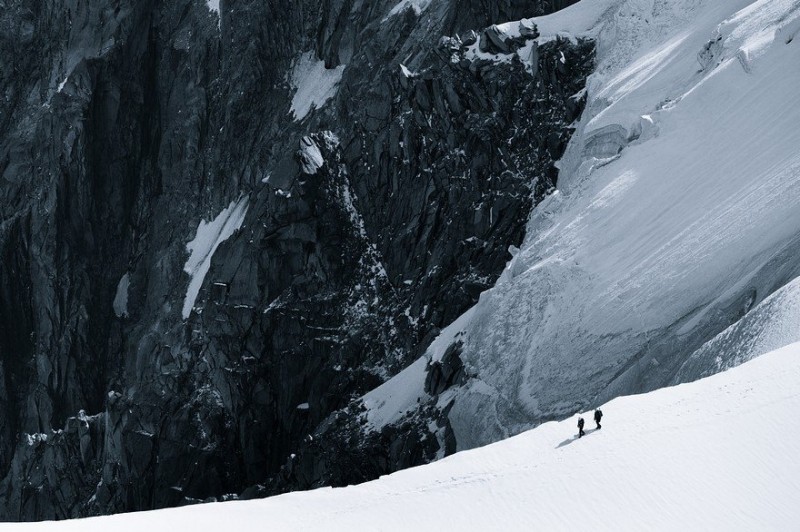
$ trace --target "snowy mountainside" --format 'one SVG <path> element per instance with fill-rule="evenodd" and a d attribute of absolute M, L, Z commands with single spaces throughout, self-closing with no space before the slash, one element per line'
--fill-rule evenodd
<path fill-rule="evenodd" d="M 405 385 L 388 383 L 365 397 L 369 419 L 378 421 L 375 429 L 408 416 L 428 400 L 446 411 L 459 450 L 480 446 L 619 395 L 653 390 L 672 381 L 691 354 L 800 273 L 800 143 L 797 58 L 800 3 L 793 1 L 677 1 L 627 0 L 581 3 L 532 22 L 554 34 L 558 22 L 569 19 L 572 33 L 597 38 L 597 68 L 587 83 L 588 105 L 561 162 L 558 189 L 534 210 L 524 243 L 494 288 L 484 293 L 476 306 L 442 333 L 421 362 L 395 377 Z M 430 389 L 431 373 L 454 375 L 443 388 Z M 679 378 L 690 381 L 709 372 L 686 365 Z"/>
<path fill-rule="evenodd" d="M 586 79 L 595 65 L 592 40 L 551 39 L 534 48 L 535 31 L 510 39 L 496 33 L 494 24 L 554 12 L 576 0 L 465 0 L 348 2 L 323 0 L 13 0 L 0 9 L 0 217 L 0 520 L 58 519 L 165 507 L 215 499 L 250 498 L 316 485 L 353 483 L 427 461 L 445 453 L 427 421 L 365 441 L 316 437 L 333 420 L 359 417 L 341 411 L 417 359 L 443 329 L 476 303 L 504 270 L 510 246 L 521 244 L 531 209 L 556 185 L 557 167 L 584 107 Z M 477 43 L 486 53 L 523 48 L 532 53 L 523 61 L 496 61 L 467 53 Z M 334 468 L 305 454 L 302 466 L 295 461 L 306 444 L 347 459 Z"/>
<path fill-rule="evenodd" d="M 589 420 L 585 438 L 575 438 L 577 415 L 562 422 L 550 422 L 522 434 L 489 446 L 460 453 L 435 463 L 403 471 L 358 486 L 294 493 L 257 501 L 230 502 L 56 523 L 15 525 L 8 530 L 56 532 L 80 532 L 190 529 L 199 532 L 224 529 L 301 531 L 376 530 L 573 530 L 587 527 L 598 530 L 792 530 L 800 518 L 800 462 L 796 458 L 797 424 L 789 422 L 800 408 L 800 344 L 796 343 L 720 374 L 693 383 L 617 399 L 603 406 L 603 427 L 599 432 Z"/>
<path fill-rule="evenodd" d="M 789 344 L 800 341 L 800 277 L 791 282 L 772 294 L 741 319 L 694 352 L 681 367 L 674 379 L 674 383 L 686 382 L 711 375 L 739 365 L 751 359 Z"/>
<path fill-rule="evenodd" d="M 791 291 L 778 291 L 798 275 L 797 1 L 627 0 L 236 0 L 14 0 L 0 10 L 0 279 L 0 520 L 63 519 L 358 483 L 502 438 L 616 396 L 695 378 L 733 365 L 793 338 Z"/>

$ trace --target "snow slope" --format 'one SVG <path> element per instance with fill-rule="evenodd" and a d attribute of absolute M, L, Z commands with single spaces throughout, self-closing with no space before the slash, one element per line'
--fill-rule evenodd
<path fill-rule="evenodd" d="M 792 421 L 800 406 L 800 344 L 792 344 L 727 372 L 699 381 L 638 396 L 618 398 L 603 406 L 605 426 L 598 432 L 589 427 L 586 438 L 575 439 L 575 417 L 562 422 L 551 422 L 498 444 L 460 453 L 433 464 L 403 471 L 360 486 L 295 493 L 264 500 L 213 504 L 185 508 L 56 523 L 10 525 L 2 530 L 62 532 L 192 530 L 196 532 L 227 530 L 336 531 L 469 530 L 794 530 L 800 520 L 800 462 L 796 457 L 800 427 Z"/>
<path fill-rule="evenodd" d="M 562 161 L 558 190 L 534 210 L 525 241 L 494 288 L 486 292 L 468 316 L 442 332 L 445 340 L 459 336 L 464 345 L 462 359 L 470 379 L 462 388 L 448 390 L 439 399 L 440 407 L 455 401 L 448 415 L 460 450 L 480 446 L 520 432 L 542 422 L 569 416 L 581 407 L 620 395 L 652 390 L 670 383 L 691 354 L 800 273 L 800 69 L 797 62 L 800 55 L 800 1 L 790 0 L 584 0 L 565 11 L 533 21 L 543 29 L 543 39 L 553 38 L 562 24 L 569 35 L 597 38 L 597 69 L 589 79 L 587 108 Z M 420 394 L 410 394 L 407 406 L 379 398 L 379 391 L 368 396 L 373 405 L 391 404 L 397 413 L 413 406 Z M 426 377 L 417 364 L 396 378 L 407 381 Z M 424 355 L 434 361 L 442 346 Z M 383 411 L 370 419 L 393 419 Z M 691 381 L 702 373 L 682 377 Z"/>

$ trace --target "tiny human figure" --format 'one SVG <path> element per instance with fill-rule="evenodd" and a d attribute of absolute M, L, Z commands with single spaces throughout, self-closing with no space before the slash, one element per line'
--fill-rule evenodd
<path fill-rule="evenodd" d="M 584 420 L 581 416 L 578 420 L 578 426 L 579 432 L 578 436 L 579 438 L 583 436 L 585 434 L 583 429 L 584 427 Z"/>
<path fill-rule="evenodd" d="M 597 427 L 598 430 L 602 428 L 600 422 L 603 415 L 602 411 L 599 408 L 595 410 L 594 415 L 594 419 L 596 423 Z"/>

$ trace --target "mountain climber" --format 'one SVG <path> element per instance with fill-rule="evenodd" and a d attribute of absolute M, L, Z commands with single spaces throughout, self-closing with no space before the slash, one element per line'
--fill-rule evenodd
<path fill-rule="evenodd" d="M 596 423 L 597 427 L 598 430 L 602 428 L 600 422 L 603 414 L 601 410 L 599 408 L 595 410 L 594 415 L 594 419 Z"/>
<path fill-rule="evenodd" d="M 583 418 L 579 416 L 578 423 L 578 427 L 579 431 L 578 438 L 582 437 L 585 434 L 583 428 L 585 423 Z"/>

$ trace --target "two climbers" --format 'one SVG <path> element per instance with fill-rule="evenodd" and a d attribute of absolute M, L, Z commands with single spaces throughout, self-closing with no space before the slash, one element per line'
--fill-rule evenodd
<path fill-rule="evenodd" d="M 597 430 L 601 429 L 601 425 L 600 422 L 603 415 L 602 411 L 599 408 L 594 411 L 594 420 L 597 426 L 596 429 Z M 582 437 L 585 433 L 583 429 L 585 424 L 583 417 L 579 417 L 578 422 L 578 430 L 579 428 L 578 438 Z"/>

